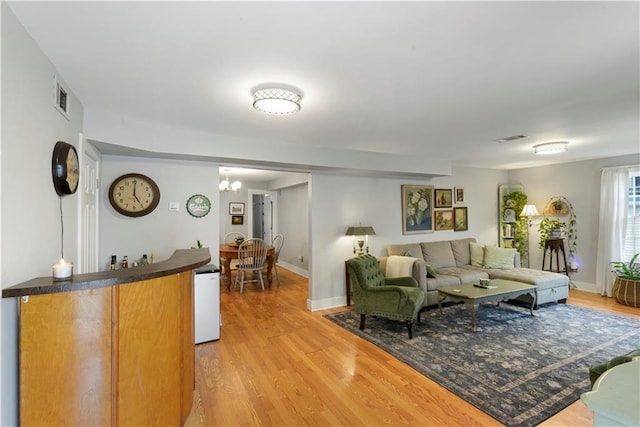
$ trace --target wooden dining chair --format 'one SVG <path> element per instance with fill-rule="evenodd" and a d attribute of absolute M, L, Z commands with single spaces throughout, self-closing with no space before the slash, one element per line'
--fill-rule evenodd
<path fill-rule="evenodd" d="M 235 243 L 236 239 L 240 238 L 245 239 L 245 235 L 240 232 L 230 232 L 225 235 L 223 239 L 223 243 Z M 237 260 L 232 259 L 230 265 L 230 270 L 231 271 L 227 272 L 223 270 L 222 273 L 223 276 L 228 274 L 231 279 L 232 272 L 237 269 Z M 221 265 L 224 265 L 224 259 L 220 259 Z"/>
<path fill-rule="evenodd" d="M 282 234 L 278 234 L 273 237 L 271 246 L 272 245 L 274 249 L 273 256 L 273 267 L 278 284 L 280 286 L 280 282 L 277 265 L 279 257 L 279 255 L 284 243 L 284 237 Z"/>
<path fill-rule="evenodd" d="M 259 281 L 262 290 L 264 290 L 264 282 L 262 274 L 262 270 L 267 258 L 268 246 L 264 240 L 256 238 L 252 238 L 244 241 L 239 247 L 238 252 L 238 260 L 235 284 L 240 284 L 240 291 L 242 294 L 245 281 L 250 282 Z M 253 275 L 257 274 L 258 279 L 250 280 L 246 280 L 247 272 L 251 272 Z"/>

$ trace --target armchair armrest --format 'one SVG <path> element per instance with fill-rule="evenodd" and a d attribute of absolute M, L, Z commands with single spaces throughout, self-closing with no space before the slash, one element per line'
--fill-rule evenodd
<path fill-rule="evenodd" d="M 385 285 L 390 286 L 418 287 L 419 286 L 417 282 L 414 277 L 408 276 L 404 277 L 385 278 Z"/>

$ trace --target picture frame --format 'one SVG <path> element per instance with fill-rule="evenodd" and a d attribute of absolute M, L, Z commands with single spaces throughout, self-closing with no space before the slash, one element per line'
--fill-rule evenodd
<path fill-rule="evenodd" d="M 468 212 L 467 207 L 454 207 L 454 231 L 468 231 Z"/>
<path fill-rule="evenodd" d="M 195 194 L 187 199 L 186 206 L 187 212 L 192 216 L 196 218 L 201 218 L 207 215 L 211 210 L 212 205 L 209 199 L 205 195 L 199 194 Z"/>
<path fill-rule="evenodd" d="M 234 225 L 243 225 L 244 221 L 244 216 L 242 215 L 232 215 L 231 218 L 231 224 Z"/>
<path fill-rule="evenodd" d="M 429 185 L 403 185 L 401 187 L 402 211 L 402 230 L 403 234 L 412 234 L 433 233 L 433 186 Z"/>
<path fill-rule="evenodd" d="M 441 210 L 435 211 L 435 230 L 438 231 L 446 230 L 450 230 L 454 229 L 454 209 L 449 209 L 447 210 Z"/>
<path fill-rule="evenodd" d="M 245 207 L 245 203 L 241 202 L 230 202 L 229 205 L 229 215 L 244 215 Z"/>
<path fill-rule="evenodd" d="M 462 187 L 454 187 L 454 199 L 456 204 L 460 204 L 464 203 L 464 188 Z"/>
<path fill-rule="evenodd" d="M 453 194 L 451 189 L 435 189 L 434 202 L 435 200 L 435 208 L 450 208 L 453 206 L 452 201 Z"/>

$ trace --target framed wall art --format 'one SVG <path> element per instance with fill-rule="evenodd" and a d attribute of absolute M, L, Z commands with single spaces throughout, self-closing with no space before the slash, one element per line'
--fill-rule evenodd
<path fill-rule="evenodd" d="M 454 222 L 453 217 L 454 211 L 451 209 L 447 210 L 441 210 L 435 212 L 435 231 L 448 230 L 452 230 L 454 227 Z"/>
<path fill-rule="evenodd" d="M 401 185 L 402 205 L 402 226 L 403 234 L 416 234 L 433 232 L 433 186 L 425 185 Z"/>
<path fill-rule="evenodd" d="M 464 203 L 464 188 L 462 187 L 454 187 L 454 191 L 455 201 L 456 204 L 460 204 Z"/>
<path fill-rule="evenodd" d="M 454 231 L 468 231 L 468 222 L 467 207 L 455 207 L 454 210 Z"/>
<path fill-rule="evenodd" d="M 231 218 L 231 224 L 234 225 L 243 225 L 244 221 L 243 222 L 244 216 L 242 215 L 232 215 Z"/>
<path fill-rule="evenodd" d="M 204 217 L 210 212 L 211 208 L 211 203 L 209 199 L 205 196 L 201 194 L 197 194 L 190 196 L 186 203 L 186 208 L 188 213 L 192 216 L 198 218 Z"/>
<path fill-rule="evenodd" d="M 452 189 L 435 189 L 435 197 L 434 195 L 435 203 L 435 208 L 452 208 Z"/>
<path fill-rule="evenodd" d="M 245 203 L 239 202 L 230 202 L 229 205 L 229 215 L 244 215 L 245 205 Z"/>

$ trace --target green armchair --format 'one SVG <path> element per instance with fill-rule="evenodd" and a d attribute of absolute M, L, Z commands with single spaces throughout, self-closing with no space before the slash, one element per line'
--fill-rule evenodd
<path fill-rule="evenodd" d="M 366 315 L 380 316 L 395 320 L 405 321 L 408 329 L 409 339 L 413 337 L 412 325 L 414 320 L 420 321 L 419 312 L 422 306 L 425 296 L 423 289 L 418 287 L 416 280 L 412 277 L 385 278 L 380 270 L 377 258 L 369 254 L 365 254 L 351 259 L 347 260 L 347 268 L 352 289 L 355 312 L 361 316 L 360 329 L 363 330 Z"/>

